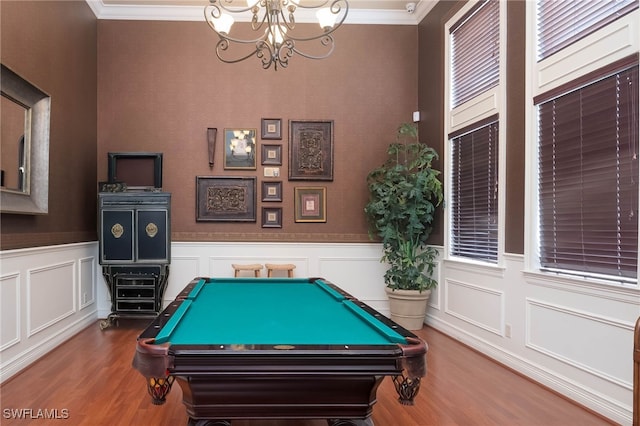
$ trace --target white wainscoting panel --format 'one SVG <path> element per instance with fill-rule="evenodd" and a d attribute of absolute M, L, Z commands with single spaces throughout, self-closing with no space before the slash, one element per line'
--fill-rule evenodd
<path fill-rule="evenodd" d="M 445 297 L 446 301 L 445 312 L 466 322 L 501 336 L 504 322 L 503 317 L 504 307 L 503 292 L 494 290 L 486 287 L 454 280 L 445 279 Z"/>
<path fill-rule="evenodd" d="M 12 273 L 0 276 L 0 353 L 11 346 L 20 342 L 20 283 L 21 277 L 19 273 Z"/>
<path fill-rule="evenodd" d="M 28 271 L 27 286 L 27 335 L 31 336 L 64 319 L 74 314 L 76 302 L 74 288 L 76 284 L 74 269 L 75 263 L 71 261 L 35 269 Z"/>
<path fill-rule="evenodd" d="M 381 264 L 379 257 L 319 257 L 319 264 L 320 276 L 332 282 L 348 293 L 363 301 L 384 315 L 389 315 L 388 300 L 385 291 L 385 287 L 380 285 L 380 277 L 384 276 L 384 264 Z"/>
<path fill-rule="evenodd" d="M 177 296 L 187 282 L 185 282 L 182 288 L 176 277 L 185 277 L 190 276 L 193 278 L 207 275 L 201 272 L 199 256 L 191 255 L 180 256 L 172 253 L 169 277 L 169 283 L 163 297 L 165 307 Z"/>
<path fill-rule="evenodd" d="M 83 309 L 95 303 L 96 299 L 95 281 L 96 273 L 96 257 L 87 257 L 79 260 L 78 264 L 79 268 L 78 274 L 79 280 L 78 286 L 79 292 L 78 296 L 79 304 L 79 309 Z"/>
<path fill-rule="evenodd" d="M 610 318 L 601 317 L 593 313 L 584 312 L 565 306 L 527 298 L 527 346 L 546 355 L 583 370 L 596 376 L 632 390 L 632 364 L 628 361 L 633 349 L 633 334 L 634 324 L 626 323 Z M 593 350 L 596 345 L 599 350 Z M 588 334 L 583 332 L 589 330 Z"/>
<path fill-rule="evenodd" d="M 0 344 L 0 382 L 11 377 L 68 339 L 87 326 L 97 326 L 96 298 L 97 254 L 98 246 L 96 242 L 81 243 L 14 250 L 0 251 L 0 266 L 3 274 L 0 278 L 1 292 L 0 291 L 1 325 L 2 334 Z"/>

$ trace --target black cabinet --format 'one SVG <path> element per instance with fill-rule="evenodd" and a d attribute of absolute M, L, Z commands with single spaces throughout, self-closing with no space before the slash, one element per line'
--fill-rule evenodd
<path fill-rule="evenodd" d="M 100 193 L 98 202 L 99 242 L 99 258 L 103 274 L 108 286 L 112 303 L 111 312 L 107 319 L 101 322 L 101 328 L 107 328 L 117 317 L 132 316 L 144 316 L 155 317 L 162 309 L 162 300 L 169 273 L 170 257 L 170 212 L 171 194 L 163 192 L 131 191 L 132 192 Z"/>

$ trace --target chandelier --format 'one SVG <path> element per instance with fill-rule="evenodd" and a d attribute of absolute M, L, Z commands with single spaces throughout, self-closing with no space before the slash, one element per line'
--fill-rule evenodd
<path fill-rule="evenodd" d="M 341 26 L 347 15 L 349 7 L 348 0 L 209 0 L 210 4 L 205 7 L 204 13 L 207 24 L 221 38 L 216 45 L 216 56 L 225 63 L 236 63 L 255 56 L 261 61 L 263 69 L 269 69 L 273 64 L 275 71 L 279 67 L 286 68 L 294 53 L 310 59 L 324 59 L 332 54 L 335 44 L 332 33 Z M 256 37 L 240 38 L 232 36 L 230 32 L 234 21 L 233 14 L 251 14 L 251 29 L 256 33 Z M 296 28 L 295 11 L 315 9 L 320 30 L 310 33 L 308 27 L 304 33 Z M 236 47 L 240 52 L 231 57 L 231 45 L 244 45 L 244 48 Z M 300 49 L 312 47 L 312 51 L 304 51 Z M 307 44 L 315 41 L 314 47 Z M 239 6 L 241 2 L 247 5 Z"/>

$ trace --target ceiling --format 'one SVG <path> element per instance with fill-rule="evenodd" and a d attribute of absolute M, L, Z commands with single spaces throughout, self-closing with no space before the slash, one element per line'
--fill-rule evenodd
<path fill-rule="evenodd" d="M 203 8 L 208 4 L 208 0 L 85 0 L 89 5 L 98 19 L 154 20 L 204 21 Z M 351 24 L 417 25 L 435 4 L 438 0 L 349 0 L 349 13 L 344 23 Z M 411 14 L 407 10 L 407 3 L 415 3 L 415 11 Z M 321 0 L 301 0 L 305 2 L 318 4 Z M 301 16 L 296 18 L 298 22 L 305 22 L 305 17 Z M 240 0 L 233 0 L 233 2 L 240 2 Z"/>

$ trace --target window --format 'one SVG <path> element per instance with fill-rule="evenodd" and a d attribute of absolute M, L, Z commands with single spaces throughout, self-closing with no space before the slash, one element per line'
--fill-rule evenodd
<path fill-rule="evenodd" d="M 538 104 L 540 255 L 541 268 L 583 274 L 635 278 L 637 266 L 638 220 L 638 67 L 635 65 Z"/>
<path fill-rule="evenodd" d="M 452 57 L 451 65 L 452 79 L 452 109 L 497 85 L 499 76 L 499 1 L 484 1 L 472 9 L 458 21 L 450 30 Z"/>
<path fill-rule="evenodd" d="M 494 119 L 489 123 L 458 136 L 454 135 L 451 139 L 451 160 L 454 178 L 451 184 L 451 207 L 450 219 L 452 235 L 450 253 L 454 255 L 493 263 L 497 263 L 498 240 L 498 124 Z"/>
<path fill-rule="evenodd" d="M 538 0 L 536 4 L 536 73 L 544 78 L 534 87 L 536 119 L 537 166 L 538 264 L 542 270 L 587 277 L 595 277 L 620 282 L 637 282 L 638 218 L 638 137 L 639 98 L 638 65 L 638 43 L 627 43 L 628 36 L 637 37 L 638 0 L 615 0 L 564 1 Z M 617 39 L 613 34 L 625 34 Z"/>
<path fill-rule="evenodd" d="M 449 161 L 448 222 L 449 245 L 448 254 L 454 257 L 495 264 L 498 262 L 499 244 L 499 182 L 498 178 L 499 160 L 500 50 L 500 2 L 495 0 L 470 3 L 452 18 L 448 33 L 449 71 L 448 88 L 450 108 L 448 112 Z"/>
<path fill-rule="evenodd" d="M 548 57 L 576 41 L 592 33 L 615 20 L 638 8 L 638 0 L 617 0 L 613 1 L 591 0 L 565 0 L 559 1 L 546 0 L 537 2 L 538 40 L 538 61 Z"/>

